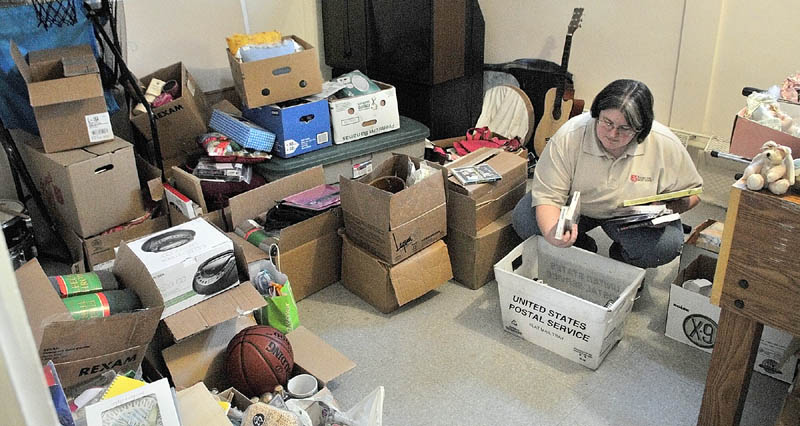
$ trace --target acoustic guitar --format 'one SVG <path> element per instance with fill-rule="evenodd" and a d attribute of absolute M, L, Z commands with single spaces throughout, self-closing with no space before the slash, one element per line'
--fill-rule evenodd
<path fill-rule="evenodd" d="M 571 87 L 567 87 L 566 75 L 573 35 L 582 23 L 583 8 L 575 8 L 571 19 L 569 23 L 560 67 L 561 83 L 545 92 L 544 109 L 541 120 L 535 130 L 533 142 L 533 146 L 536 156 L 539 157 L 549 139 L 569 118 L 583 111 L 584 101 L 579 99 L 574 99 L 574 92 Z"/>

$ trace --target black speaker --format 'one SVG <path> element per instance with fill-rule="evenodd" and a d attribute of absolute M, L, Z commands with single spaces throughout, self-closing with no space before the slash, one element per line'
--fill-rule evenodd
<path fill-rule="evenodd" d="M 475 124 L 480 113 L 483 93 L 482 83 L 485 23 L 477 0 L 412 0 L 401 2 L 386 0 L 326 0 L 322 3 L 325 62 L 333 68 L 333 76 L 357 69 L 373 79 L 396 86 L 400 114 L 421 122 L 431 129 L 431 139 L 462 135 Z"/>

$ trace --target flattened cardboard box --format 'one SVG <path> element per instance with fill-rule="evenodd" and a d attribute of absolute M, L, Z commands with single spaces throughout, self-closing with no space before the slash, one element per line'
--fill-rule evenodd
<path fill-rule="evenodd" d="M 478 232 L 476 238 L 451 228 L 445 238 L 448 248 L 453 272 L 455 280 L 467 287 L 473 289 L 478 289 L 494 278 L 494 264 L 500 260 L 522 241 L 513 228 L 511 222 L 513 212 L 509 211 L 500 218 L 492 222 Z"/>
<path fill-rule="evenodd" d="M 10 47 L 12 57 L 27 85 L 30 103 L 33 109 L 41 139 L 37 141 L 37 146 L 49 153 L 73 149 L 112 140 L 114 137 L 95 57 L 89 45 L 83 45 L 29 52 L 29 62 L 26 61 L 15 43 L 11 40 Z"/>
<path fill-rule="evenodd" d="M 67 225 L 83 238 L 94 236 L 108 229 L 142 216 L 144 212 L 142 197 L 132 144 L 118 138 L 113 141 L 72 150 L 48 154 L 30 144 L 38 138 L 22 131 L 12 130 L 12 135 L 44 201 L 60 222 Z"/>
<path fill-rule="evenodd" d="M 188 154 L 199 150 L 195 140 L 197 136 L 207 131 L 207 126 L 210 116 L 210 111 L 205 95 L 181 61 L 153 72 L 140 80 L 146 85 L 155 77 L 163 81 L 175 80 L 180 83 L 180 96 L 172 101 L 159 107 L 153 108 L 161 150 L 161 154 L 163 159 L 181 158 Z M 148 140 L 152 140 L 149 118 L 146 113 L 135 115 L 131 112 L 130 119 L 136 129 Z"/>
<path fill-rule="evenodd" d="M 444 188 L 446 170 L 433 163 L 399 154 L 393 154 L 391 158 L 381 163 L 370 173 L 356 180 L 352 180 L 342 177 L 340 181 L 341 200 L 346 234 L 352 241 L 365 248 L 381 259 L 391 264 L 396 264 L 406 259 L 444 237 L 447 231 L 447 222 L 446 199 Z M 390 193 L 369 184 L 377 179 L 386 176 L 397 176 L 405 181 L 409 171 L 409 161 L 413 162 L 417 169 L 423 165 L 437 171 L 418 182 L 396 193 Z"/>
<path fill-rule="evenodd" d="M 210 388 L 224 389 L 230 387 L 224 365 L 224 354 L 230 340 L 242 329 L 257 324 L 251 314 L 227 321 L 165 349 L 162 354 L 176 388 L 186 388 L 202 380 Z M 322 386 L 355 367 L 355 363 L 318 337 L 304 327 L 301 326 L 287 334 L 294 353 L 295 372 L 306 372 L 315 376 Z"/>
<path fill-rule="evenodd" d="M 152 279 L 134 262 L 124 261 L 115 265 L 114 274 L 124 286 L 131 289 L 139 296 L 144 309 L 129 313 L 120 313 L 108 317 L 74 320 L 35 258 L 16 270 L 16 277 L 40 357 L 42 361 L 53 360 L 63 385 L 67 387 L 90 379 L 111 369 L 121 372 L 137 368 L 144 357 L 144 351 L 154 335 L 163 307 L 163 303 Z"/>
<path fill-rule="evenodd" d="M 294 53 L 256 61 L 244 62 L 239 62 L 227 48 L 226 51 L 236 91 L 246 108 L 254 108 L 316 94 L 322 91 L 322 76 L 319 64 L 318 52 L 313 46 L 296 36 L 285 36 L 283 40 L 292 39 L 304 49 Z"/>
<path fill-rule="evenodd" d="M 390 265 L 362 249 L 345 236 L 342 251 L 342 282 L 345 287 L 383 313 L 389 313 L 437 288 L 453 277 L 451 266 L 446 244 L 440 240 L 396 265 Z"/>
<path fill-rule="evenodd" d="M 281 229 L 276 238 L 268 238 L 266 242 L 277 244 L 280 252 L 278 260 L 282 271 L 289 276 L 296 302 L 331 284 L 339 281 L 341 274 L 341 239 L 337 232 L 342 226 L 342 209 L 334 208 L 304 221 Z M 231 229 L 249 219 L 263 218 L 268 210 L 286 197 L 325 183 L 323 167 L 317 166 L 277 180 L 234 197 L 230 198 Z M 242 239 L 233 239 L 241 245 L 246 245 Z M 256 258 L 247 260 L 253 262 Z"/>

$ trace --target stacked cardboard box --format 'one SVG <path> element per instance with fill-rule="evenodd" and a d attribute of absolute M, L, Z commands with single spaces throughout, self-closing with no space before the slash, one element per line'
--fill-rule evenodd
<path fill-rule="evenodd" d="M 157 107 L 153 108 L 159 139 L 160 153 L 166 173 L 171 165 L 180 165 L 188 155 L 199 151 L 196 138 L 207 131 L 210 111 L 205 95 L 183 63 L 179 62 L 155 71 L 142 78 L 141 82 L 146 86 L 155 78 L 166 82 L 174 80 L 178 85 L 178 95 L 171 101 Z M 147 141 L 152 141 L 152 133 L 148 115 L 143 113 L 136 114 L 134 106 L 130 106 L 130 120 L 134 127 Z"/>
<path fill-rule="evenodd" d="M 342 284 L 382 312 L 388 313 L 436 288 L 453 277 L 446 245 L 442 240 L 447 231 L 447 218 L 445 189 L 446 171 L 436 164 L 402 155 L 396 155 L 380 164 L 370 173 L 357 180 L 341 179 L 341 202 L 344 215 L 345 233 L 342 252 Z M 391 193 L 372 184 L 388 177 L 401 179 L 405 184 Z M 416 170 L 429 170 L 428 176 L 408 186 L 412 166 Z"/>
<path fill-rule="evenodd" d="M 449 172 L 454 168 L 488 163 L 502 177 L 499 181 L 479 184 L 463 185 L 450 173 L 447 183 L 447 241 L 454 274 L 457 281 L 469 288 L 478 289 L 494 278 L 493 265 L 522 242 L 511 225 L 512 210 L 526 192 L 527 160 L 522 156 L 501 150 L 489 148 L 482 148 L 446 165 Z"/>

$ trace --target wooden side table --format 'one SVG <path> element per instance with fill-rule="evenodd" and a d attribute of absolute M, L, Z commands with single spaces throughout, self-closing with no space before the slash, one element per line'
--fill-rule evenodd
<path fill-rule="evenodd" d="M 800 221 L 800 197 L 792 194 L 776 196 L 766 191 L 756 192 L 747 190 L 742 184 L 736 183 L 731 193 L 711 297 L 711 301 L 721 307 L 719 326 L 697 425 L 738 425 L 740 420 L 763 328 L 766 324 L 800 337 Z"/>

